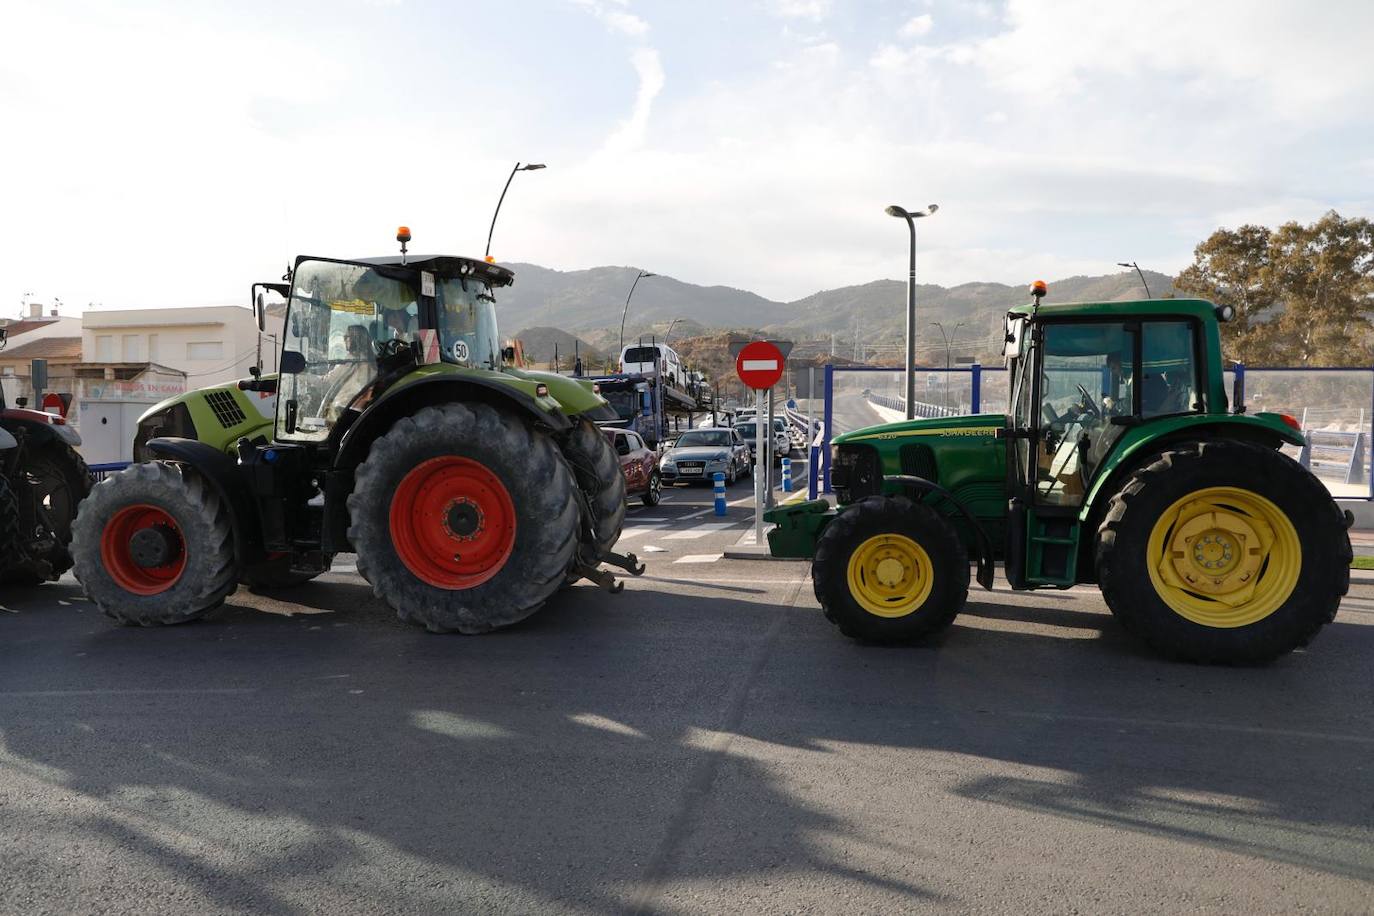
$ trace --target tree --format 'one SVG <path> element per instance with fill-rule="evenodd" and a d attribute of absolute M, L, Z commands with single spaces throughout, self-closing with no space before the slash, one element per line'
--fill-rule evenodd
<path fill-rule="evenodd" d="M 1310 226 L 1291 221 L 1274 230 L 1254 225 L 1218 230 L 1195 249 L 1195 260 L 1174 282 L 1179 292 L 1234 306 L 1237 318 L 1221 327 L 1224 356 L 1253 365 L 1368 365 L 1372 358 L 1370 313 L 1374 308 L 1374 223 L 1362 218 L 1344 219 L 1332 210 Z"/>

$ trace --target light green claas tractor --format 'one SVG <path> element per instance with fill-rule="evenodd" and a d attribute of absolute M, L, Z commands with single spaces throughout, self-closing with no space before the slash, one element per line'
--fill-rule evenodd
<path fill-rule="evenodd" d="M 96 486 L 76 517 L 72 547 L 77 575 L 91 600 L 118 621 L 146 625 L 190 621 L 216 608 L 240 581 L 272 587 L 299 582 L 328 570 L 336 553 L 356 552 L 358 570 L 402 618 L 435 631 L 483 632 L 518 621 L 538 609 L 557 589 L 584 576 L 613 591 L 621 585 L 602 563 L 642 573 L 636 558 L 614 553 L 625 513 L 625 488 L 617 457 L 595 421 L 613 415 L 606 402 L 579 380 L 513 368 L 499 344 L 494 293 L 514 280 L 508 269 L 471 258 L 405 255 L 398 256 L 349 261 L 298 257 L 286 286 L 265 285 L 287 296 L 278 374 L 192 392 L 154 406 L 140 421 L 133 465 Z"/>
<path fill-rule="evenodd" d="M 1005 354 L 1011 382 L 1008 413 L 905 421 L 849 432 L 834 439 L 831 478 L 839 508 L 821 499 L 771 510 L 770 550 L 777 556 L 812 557 L 814 590 L 828 618 L 850 637 L 882 642 L 919 640 L 951 624 L 966 600 L 972 559 L 981 585 L 991 589 L 996 561 L 1013 589 L 1063 588 L 1096 582 L 1115 617 L 1163 655 L 1201 662 L 1265 662 L 1306 644 L 1333 618 L 1349 584 L 1349 522 L 1321 482 L 1279 449 L 1305 441 L 1294 418 L 1268 413 L 1245 414 L 1240 386 L 1228 404 L 1217 325 L 1230 311 L 1195 299 L 1040 305 L 1045 286 L 1037 282 L 1031 303 L 1007 314 Z"/>

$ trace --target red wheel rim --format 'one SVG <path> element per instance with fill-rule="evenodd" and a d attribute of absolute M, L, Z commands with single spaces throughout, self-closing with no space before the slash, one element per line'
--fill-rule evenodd
<path fill-rule="evenodd" d="M 393 543 L 400 560 L 414 575 L 432 586 L 453 590 L 473 588 L 492 578 L 505 564 L 513 550 L 516 531 L 516 515 L 511 497 L 499 478 L 479 462 L 456 456 L 445 456 L 427 460 L 406 474 L 392 499 L 389 518 Z"/>
<path fill-rule="evenodd" d="M 102 532 L 100 546 L 103 565 L 116 584 L 125 590 L 138 595 L 155 595 L 170 589 L 179 579 L 187 565 L 183 538 L 176 520 L 165 510 L 151 505 L 141 504 L 123 508 L 112 517 Z M 161 531 L 171 546 L 171 555 L 165 564 L 154 566 L 140 565 L 134 558 L 131 543 L 135 535 L 149 529 Z"/>

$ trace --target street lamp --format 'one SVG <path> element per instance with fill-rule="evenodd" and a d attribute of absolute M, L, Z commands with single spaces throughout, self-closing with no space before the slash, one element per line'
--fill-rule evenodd
<path fill-rule="evenodd" d="M 906 326 L 905 365 L 905 385 L 906 419 L 914 419 L 915 367 L 915 293 L 916 237 L 914 220 L 932 215 L 939 209 L 938 204 L 929 204 L 926 209 L 912 212 L 894 204 L 884 209 L 888 215 L 906 220 L 910 234 L 910 248 Z"/>
<path fill-rule="evenodd" d="M 1117 262 L 1119 266 L 1126 268 L 1131 268 L 1135 269 L 1141 281 L 1146 293 L 1147 298 L 1152 298 L 1149 289 L 1148 284 L 1143 274 L 1137 263 L 1133 262 Z"/>
<path fill-rule="evenodd" d="M 673 319 L 666 332 L 663 342 L 664 346 L 666 347 L 669 338 L 676 324 L 683 319 L 679 317 Z"/>
<path fill-rule="evenodd" d="M 622 314 L 622 320 L 620 328 L 620 352 L 623 353 L 624 327 L 629 304 L 639 280 L 648 277 L 654 277 L 658 275 L 646 271 L 640 270 L 631 287 L 626 299 L 625 305 Z"/>
<path fill-rule="evenodd" d="M 951 345 L 957 331 L 960 327 L 965 326 L 963 322 L 957 322 L 947 336 L 941 322 L 930 322 L 940 330 L 944 343 L 946 355 L 945 390 L 944 406 L 948 411 L 950 396 Z"/>
<path fill-rule="evenodd" d="M 490 254 L 490 249 L 495 222 L 502 203 L 516 171 L 530 171 L 543 169 L 547 166 L 542 163 L 534 163 L 523 165 L 517 161 L 506 182 L 493 215 L 485 252 L 484 259 L 489 263 L 494 263 L 494 259 Z"/>

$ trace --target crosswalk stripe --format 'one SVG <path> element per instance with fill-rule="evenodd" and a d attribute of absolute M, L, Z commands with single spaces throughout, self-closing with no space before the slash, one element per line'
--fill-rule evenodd
<path fill-rule="evenodd" d="M 667 525 L 648 525 L 644 526 L 633 526 L 623 529 L 620 536 L 620 540 L 624 540 L 664 529 Z"/>
<path fill-rule="evenodd" d="M 672 533 L 664 536 L 662 540 L 676 540 L 697 539 L 712 533 L 733 527 L 735 523 L 704 523 L 696 525 L 689 529 Z"/>
<path fill-rule="evenodd" d="M 674 561 L 674 565 L 679 564 L 694 564 L 715 562 L 723 557 L 722 553 L 702 555 L 686 555 Z"/>

